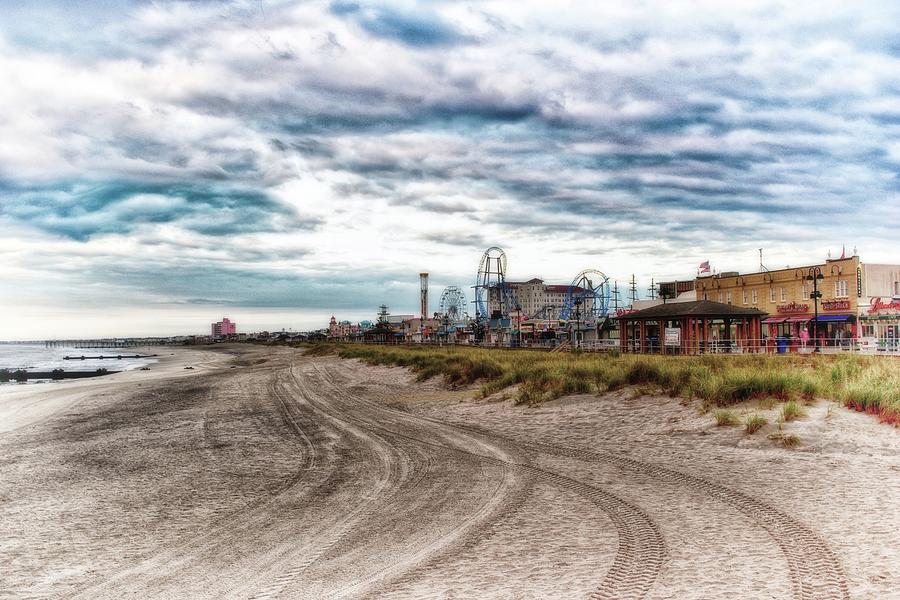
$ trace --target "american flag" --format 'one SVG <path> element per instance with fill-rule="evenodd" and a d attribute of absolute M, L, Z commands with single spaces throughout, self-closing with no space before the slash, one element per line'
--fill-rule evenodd
<path fill-rule="evenodd" d="M 708 260 L 703 262 L 699 265 L 699 272 L 702 273 L 706 273 L 710 272 L 710 265 Z"/>

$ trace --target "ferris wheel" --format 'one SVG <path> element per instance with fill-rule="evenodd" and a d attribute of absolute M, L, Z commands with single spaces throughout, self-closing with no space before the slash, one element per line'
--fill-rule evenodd
<path fill-rule="evenodd" d="M 592 325 L 604 319 L 608 316 L 611 300 L 609 278 L 599 270 L 587 269 L 577 275 L 568 289 L 564 305 L 559 318 L 566 320 L 576 318 L 588 325 Z"/>
<path fill-rule="evenodd" d="M 506 317 L 516 303 L 506 283 L 505 278 L 507 263 L 505 252 L 500 248 L 495 246 L 487 249 L 484 253 L 479 264 L 475 288 L 475 298 L 476 320 L 480 323 L 492 318 L 491 312 L 498 309 L 501 317 Z"/>
<path fill-rule="evenodd" d="M 440 306 L 439 310 L 442 317 L 447 319 L 452 322 L 462 320 L 465 315 L 466 298 L 464 292 L 458 286 L 449 286 L 443 290 L 440 300 Z"/>

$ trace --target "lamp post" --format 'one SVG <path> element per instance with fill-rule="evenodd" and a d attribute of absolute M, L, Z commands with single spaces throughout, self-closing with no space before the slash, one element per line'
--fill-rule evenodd
<path fill-rule="evenodd" d="M 581 308 L 582 298 L 578 298 L 575 300 L 576 316 L 575 342 L 575 347 L 578 348 L 580 347 L 580 329 L 581 315 L 580 310 Z"/>
<path fill-rule="evenodd" d="M 522 344 L 521 323 L 521 308 L 518 304 L 516 307 L 517 333 L 517 339 L 516 346 L 521 348 Z"/>
<path fill-rule="evenodd" d="M 824 276 L 819 267 L 810 267 L 805 280 L 812 282 L 814 287 L 810 297 L 814 302 L 814 326 L 815 348 L 815 352 L 821 352 L 820 345 L 818 322 L 818 301 L 822 296 L 822 295 L 817 286 L 819 281 L 824 280 Z"/>

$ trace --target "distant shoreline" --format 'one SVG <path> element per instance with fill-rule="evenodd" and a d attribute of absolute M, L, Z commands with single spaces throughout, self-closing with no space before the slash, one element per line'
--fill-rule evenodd
<path fill-rule="evenodd" d="M 44 371 L 10 370 L 2 369 L 1 371 L 5 371 L 0 377 L 0 383 L 23 383 L 29 380 L 55 380 L 78 379 L 98 377 L 119 373 L 122 371 L 113 371 L 104 369 L 100 369 L 93 371 L 67 371 L 60 369 L 52 371 Z"/>

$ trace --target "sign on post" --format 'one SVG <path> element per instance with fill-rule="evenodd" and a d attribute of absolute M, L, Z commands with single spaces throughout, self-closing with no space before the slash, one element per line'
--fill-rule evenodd
<path fill-rule="evenodd" d="M 680 346 L 681 343 L 680 328 L 665 328 L 664 342 L 666 346 Z"/>

